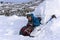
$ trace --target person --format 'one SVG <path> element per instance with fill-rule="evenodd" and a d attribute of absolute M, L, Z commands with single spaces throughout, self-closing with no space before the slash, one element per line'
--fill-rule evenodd
<path fill-rule="evenodd" d="M 40 25 L 41 23 L 41 17 L 35 17 L 34 14 L 27 14 L 28 24 L 26 25 L 32 25 L 30 26 L 36 27 Z"/>
<path fill-rule="evenodd" d="M 35 27 L 39 26 L 41 23 L 41 18 L 40 17 L 36 17 L 32 14 L 27 14 L 27 17 L 28 21 L 27 25 L 22 28 L 19 33 L 19 35 L 28 36 L 30 36 L 31 32 L 33 31 Z"/>

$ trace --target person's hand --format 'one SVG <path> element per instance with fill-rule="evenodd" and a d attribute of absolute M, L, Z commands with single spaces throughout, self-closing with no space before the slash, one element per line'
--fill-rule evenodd
<path fill-rule="evenodd" d="M 33 24 L 29 24 L 32 26 L 33 26 Z"/>

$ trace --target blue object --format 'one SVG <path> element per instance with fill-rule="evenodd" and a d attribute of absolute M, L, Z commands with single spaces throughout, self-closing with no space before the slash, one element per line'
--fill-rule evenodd
<path fill-rule="evenodd" d="M 41 22 L 40 21 L 37 16 L 36 18 L 32 13 L 31 15 L 33 23 L 34 28 L 35 27 L 39 26 Z"/>

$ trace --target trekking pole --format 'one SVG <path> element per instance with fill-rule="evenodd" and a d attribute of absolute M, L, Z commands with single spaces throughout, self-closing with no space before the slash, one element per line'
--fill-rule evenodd
<path fill-rule="evenodd" d="M 55 14 L 54 16 L 53 14 L 52 16 L 46 23 L 46 24 L 54 18 L 56 18 Z"/>
<path fill-rule="evenodd" d="M 43 27 L 37 31 L 39 31 L 39 33 L 38 32 L 36 36 L 38 36 L 39 34 L 40 33 L 47 27 L 45 25 L 54 18 L 56 18 L 55 14 L 54 16 L 53 14 L 52 16 L 46 23 L 46 24 L 42 25 L 46 27 L 44 27 Z M 40 31 L 40 30 L 41 30 L 42 31 Z"/>

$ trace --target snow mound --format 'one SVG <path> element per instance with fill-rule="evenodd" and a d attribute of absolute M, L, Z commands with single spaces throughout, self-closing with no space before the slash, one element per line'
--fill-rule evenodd
<path fill-rule="evenodd" d="M 60 4 L 60 1 L 59 0 L 47 0 L 45 1 L 38 6 L 38 8 L 36 8 L 36 11 L 33 12 L 35 14 L 35 17 L 36 15 L 41 15 L 42 16 L 42 23 L 44 23 L 43 25 L 40 25 L 40 27 L 42 27 L 43 29 L 39 31 L 37 31 L 38 29 L 35 29 L 36 31 L 33 32 L 34 35 L 36 35 L 34 38 L 28 37 L 28 36 L 25 37 L 21 35 L 18 35 L 18 33 L 20 29 L 27 24 L 27 21 L 29 21 L 25 17 L 17 17 L 17 16 L 5 17 L 5 16 L 0 16 L 0 40 L 60 40 L 60 12 L 59 11 L 60 10 L 60 5 L 59 4 Z M 46 24 L 45 23 L 51 18 L 52 15 L 55 14 L 57 18 L 56 19 L 55 18 L 53 19 Z M 38 11 L 39 9 L 40 11 Z M 40 14 L 41 13 L 41 14 Z M 38 27 L 37 28 L 38 28 Z M 43 27 L 44 27 L 44 28 Z M 36 34 L 37 34 L 37 35 Z"/>
<path fill-rule="evenodd" d="M 19 30 L 24 26 L 26 25 L 28 20 L 27 19 L 26 17 L 18 17 L 14 15 L 14 16 L 9 17 L 1 16 L 0 17 L 0 35 L 18 35 Z"/>

